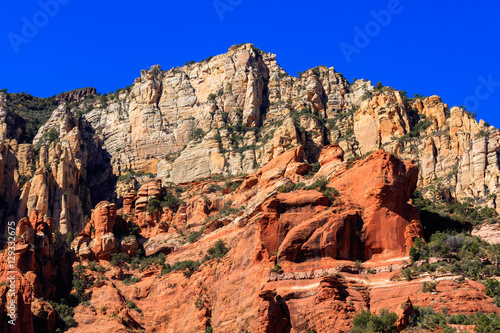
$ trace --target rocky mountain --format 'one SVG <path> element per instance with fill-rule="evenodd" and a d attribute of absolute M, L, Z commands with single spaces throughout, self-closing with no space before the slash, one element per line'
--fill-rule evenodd
<path fill-rule="evenodd" d="M 277 64 L 275 55 L 244 44 L 231 47 L 227 53 L 165 71 L 158 65 L 142 72 L 132 85 L 108 95 L 97 94 L 94 88 L 79 89 L 44 100 L 0 90 L 0 230 L 7 236 L 7 221 L 16 221 L 17 304 L 23 321 L 15 329 L 2 320 L 2 332 L 43 332 L 67 328 L 72 332 L 114 331 L 179 332 L 348 332 L 353 326 L 353 318 L 362 311 L 387 309 L 397 314 L 397 330 L 413 324 L 419 306 L 430 306 L 439 313 L 446 306 L 449 315 L 500 312 L 490 297 L 496 295 L 489 278 L 499 275 L 496 248 L 467 234 L 439 236 L 444 229 L 471 230 L 472 225 L 495 220 L 498 211 L 500 131 L 458 107 L 450 107 L 437 96 L 408 98 L 406 93 L 361 79 L 351 83 L 333 69 L 320 66 L 293 77 Z M 457 247 L 453 258 L 440 253 L 433 244 L 444 244 L 455 249 L 457 242 L 468 249 L 471 241 L 483 250 L 474 253 L 481 263 L 470 263 L 480 274 L 456 265 L 451 260 L 470 260 L 468 252 Z M 492 242 L 497 228 L 477 225 L 475 233 Z M 0 312 L 7 313 L 8 285 L 0 286 Z M 0 255 L 0 272 L 7 278 L 8 250 Z M 435 281 L 432 293 L 419 291 Z M 434 269 L 430 274 L 418 270 L 431 264 Z"/>

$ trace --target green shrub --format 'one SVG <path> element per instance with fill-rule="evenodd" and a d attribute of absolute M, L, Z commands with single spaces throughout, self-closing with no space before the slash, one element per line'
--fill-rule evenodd
<path fill-rule="evenodd" d="M 208 192 L 210 193 L 217 192 L 223 189 L 218 185 L 214 184 L 210 184 L 207 189 Z"/>
<path fill-rule="evenodd" d="M 162 201 L 161 204 L 162 207 L 167 207 L 176 212 L 181 203 L 181 201 L 173 194 L 169 191 L 167 191 L 165 196 Z M 182 193 L 182 188 L 178 187 L 175 188 L 177 194 L 178 193 Z M 179 188 L 181 192 L 178 192 L 178 188 Z"/>
<path fill-rule="evenodd" d="M 49 302 L 55 311 L 57 316 L 56 319 L 56 329 L 63 331 L 65 331 L 72 327 L 76 327 L 77 325 L 76 321 L 74 318 L 74 314 L 73 307 L 67 305 L 63 298 L 59 303 L 54 301 L 49 301 Z"/>
<path fill-rule="evenodd" d="M 101 273 L 103 273 L 107 271 L 108 269 L 102 266 L 97 266 L 96 268 L 96 272 Z"/>
<path fill-rule="evenodd" d="M 201 297 L 198 297 L 195 302 L 195 305 L 196 309 L 201 310 L 203 307 L 203 301 Z"/>
<path fill-rule="evenodd" d="M 278 188 L 278 192 L 281 193 L 287 193 L 292 192 L 295 188 L 295 184 L 293 183 L 288 183 L 284 185 L 283 185 Z"/>
<path fill-rule="evenodd" d="M 362 333 L 363 332 L 378 332 L 382 333 L 393 332 L 397 332 L 395 325 L 397 318 L 396 313 L 390 312 L 386 309 L 382 309 L 379 316 L 373 314 L 369 311 L 364 310 L 353 319 L 353 328 L 350 332 Z"/>
<path fill-rule="evenodd" d="M 192 129 L 188 132 L 188 136 L 189 140 L 195 141 L 197 142 L 202 140 L 205 134 L 203 130 L 200 128 L 194 128 L 196 129 Z"/>
<path fill-rule="evenodd" d="M 86 275 L 85 268 L 82 264 L 78 264 L 75 268 L 73 272 L 73 279 L 72 284 L 75 291 L 75 296 L 77 300 L 81 303 L 87 301 L 86 291 L 92 286 L 92 282 L 89 276 Z"/>
<path fill-rule="evenodd" d="M 58 106 L 58 102 L 55 95 L 47 98 L 43 98 L 35 97 L 24 92 L 20 93 L 9 93 L 5 91 L 6 95 L 7 107 L 14 117 L 14 126 L 8 126 L 13 130 L 20 127 L 23 131 L 19 138 L 18 143 L 32 143 L 33 139 L 36 135 L 40 127 L 47 122 L 53 112 Z M 7 134 L 12 138 L 16 136 L 16 133 L 12 132 Z"/>
<path fill-rule="evenodd" d="M 165 260 L 165 254 L 163 253 L 159 253 L 155 256 L 141 257 L 138 262 L 134 262 L 134 266 L 137 268 L 138 267 L 140 271 L 144 271 L 152 266 L 161 266 L 164 264 Z"/>
<path fill-rule="evenodd" d="M 306 190 L 316 190 L 319 188 L 321 192 L 325 191 L 328 184 L 329 183 L 325 176 L 322 176 L 319 178 L 309 186 L 305 187 Z"/>
<path fill-rule="evenodd" d="M 155 198 L 152 198 L 147 204 L 147 211 L 149 214 L 153 214 L 162 209 L 162 206 L 159 200 Z"/>
<path fill-rule="evenodd" d="M 48 144 L 49 143 L 55 142 L 59 140 L 59 136 L 55 128 L 51 128 L 48 132 L 44 133 L 47 135 Z"/>
<path fill-rule="evenodd" d="M 304 189 L 306 185 L 305 184 L 304 182 L 300 182 L 296 184 L 295 185 L 293 190 L 295 190 L 293 191 Z"/>
<path fill-rule="evenodd" d="M 74 236 L 72 232 L 68 232 L 65 238 L 65 242 L 68 247 L 71 247 L 71 243 L 72 243 L 75 237 Z"/>
<path fill-rule="evenodd" d="M 225 187 L 225 188 L 229 190 L 229 194 L 230 193 L 234 191 L 238 188 L 239 184 L 237 182 L 227 181 L 226 180 Z"/>
<path fill-rule="evenodd" d="M 134 222 L 132 218 L 127 222 L 127 231 L 130 236 L 138 234 L 140 231 L 140 227 Z"/>
<path fill-rule="evenodd" d="M 89 270 L 94 271 L 96 271 L 96 262 L 94 261 L 89 261 L 88 266 Z"/>
<path fill-rule="evenodd" d="M 142 280 L 140 279 L 142 278 L 136 277 L 128 277 L 123 280 L 123 284 L 129 286 L 127 285 L 132 285 Z"/>
<path fill-rule="evenodd" d="M 229 200 L 225 202 L 223 206 L 218 213 L 219 216 L 223 217 L 238 213 L 239 210 L 230 206 L 232 206 L 232 202 L 233 201 Z"/>
<path fill-rule="evenodd" d="M 312 167 L 311 171 L 309 172 L 313 174 L 313 175 L 317 173 L 321 167 L 320 163 L 318 162 L 316 162 L 311 165 Z"/>
<path fill-rule="evenodd" d="M 410 325 L 408 326 L 414 327 L 418 327 L 424 329 L 433 329 L 437 328 L 441 324 L 445 324 L 445 319 L 442 315 L 435 313 L 432 307 L 423 308 L 416 306 L 414 309 L 414 313 L 410 318 Z"/>
<path fill-rule="evenodd" d="M 124 170 L 123 173 L 118 178 L 119 181 L 125 181 L 134 179 L 137 177 L 142 177 L 146 176 L 150 178 L 154 178 L 157 176 L 153 173 L 137 172 L 133 170 L 129 169 L 128 170 Z"/>
<path fill-rule="evenodd" d="M 22 187 L 29 179 L 28 177 L 24 175 L 20 175 L 19 178 L 18 183 L 19 181 L 19 186 Z M 36 166 L 34 167 L 36 168 Z M 34 170 L 36 171 L 36 169 Z"/>
<path fill-rule="evenodd" d="M 127 300 L 126 303 L 128 307 L 129 308 L 135 310 L 139 313 L 142 313 L 142 310 L 138 307 L 136 306 L 138 305 L 134 304 L 136 303 L 130 300 Z"/>
<path fill-rule="evenodd" d="M 430 238 L 429 242 L 426 245 L 422 240 L 416 239 L 410 251 L 410 255 L 412 260 L 412 266 L 405 268 L 402 272 L 402 277 L 409 279 L 422 273 L 427 272 L 433 273 L 438 270 L 442 272 L 448 272 L 470 278 L 476 280 L 484 280 L 490 277 L 500 275 L 500 269 L 495 265 L 490 264 L 490 262 L 496 262 L 500 257 L 500 246 L 496 245 L 491 245 L 481 240 L 466 233 L 446 232 L 436 232 Z M 496 289 L 495 283 L 490 279 L 485 282 L 486 289 L 494 299 L 494 302 L 500 302 L 500 290 Z M 424 263 L 417 267 L 413 264 L 416 260 L 425 260 L 432 257 L 443 258 L 447 258 L 447 261 L 440 261 L 432 264 Z M 423 286 L 432 289 L 432 285 Z M 499 296 L 495 297 L 499 292 Z"/>
<path fill-rule="evenodd" d="M 192 232 L 187 238 L 188 242 L 192 243 L 196 241 L 202 236 L 205 229 L 206 228 L 203 228 L 198 231 Z"/>
<path fill-rule="evenodd" d="M 494 279 L 488 279 L 484 284 L 486 288 L 485 289 L 486 295 L 493 298 L 493 302 L 494 302 L 496 306 L 500 307 L 500 282 Z"/>
<path fill-rule="evenodd" d="M 222 181 L 224 180 L 224 176 L 222 175 L 211 175 L 210 177 L 212 181 Z"/>
<path fill-rule="evenodd" d="M 188 260 L 186 261 L 177 262 L 173 265 L 167 264 L 162 267 L 160 275 L 164 275 L 174 271 L 182 271 L 182 272 L 186 277 L 190 277 L 199 267 L 202 263 L 198 261 Z"/>
<path fill-rule="evenodd" d="M 185 276 L 189 278 L 194 272 L 198 270 L 201 265 L 205 262 L 214 259 L 218 259 L 226 255 L 229 250 L 223 241 L 219 240 L 210 248 L 202 261 L 196 261 L 190 260 L 177 262 L 173 265 L 167 264 L 163 265 L 160 274 L 162 276 L 171 272 L 177 271 L 181 271 Z"/>
<path fill-rule="evenodd" d="M 279 274 L 281 271 L 281 266 L 278 264 L 276 264 L 272 269 L 271 267 L 271 272 L 274 272 Z"/>
<path fill-rule="evenodd" d="M 431 293 L 436 291 L 437 282 L 424 282 L 422 289 L 422 292 L 425 293 Z"/>
<path fill-rule="evenodd" d="M 226 246 L 224 242 L 221 240 L 219 240 L 214 244 L 215 245 L 207 250 L 207 254 L 204 259 L 204 261 L 212 260 L 213 259 L 217 259 L 221 258 L 226 255 L 229 250 Z"/>
<path fill-rule="evenodd" d="M 334 201 L 334 197 L 338 195 L 339 193 L 335 188 L 327 187 L 323 192 L 324 195 L 328 197 L 330 203 L 332 203 Z"/>
<path fill-rule="evenodd" d="M 120 264 L 126 263 L 130 263 L 131 259 L 129 255 L 125 253 L 115 253 L 111 255 L 111 258 L 110 265 L 115 266 L 122 265 Z"/>

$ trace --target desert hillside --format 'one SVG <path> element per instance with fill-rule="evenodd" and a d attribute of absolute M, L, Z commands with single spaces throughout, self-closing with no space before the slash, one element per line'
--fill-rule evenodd
<path fill-rule="evenodd" d="M 0 283 L 0 332 L 244 332 L 261 333 L 308 332 L 369 332 L 500 331 L 500 278 L 499 176 L 500 131 L 461 107 L 449 106 L 437 96 L 407 96 L 406 92 L 361 79 L 350 82 L 332 68 L 320 66 L 291 77 L 276 61 L 276 56 L 244 43 L 231 47 L 227 53 L 165 71 L 158 65 L 142 71 L 133 84 L 109 94 L 98 94 L 94 88 L 83 88 L 44 99 L 0 90 L 0 210 L 1 226 L 0 281 L 6 281 L 15 272 L 15 294 L 7 282 Z M 15 268 L 11 268 L 9 242 L 11 220 L 15 222 Z M 8 324 L 10 302 L 16 302 L 17 325 Z"/>

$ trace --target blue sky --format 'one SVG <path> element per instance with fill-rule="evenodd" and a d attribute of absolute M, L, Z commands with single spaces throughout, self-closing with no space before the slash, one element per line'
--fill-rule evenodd
<path fill-rule="evenodd" d="M 277 54 L 278 62 L 290 75 L 320 65 L 332 66 L 351 81 L 354 77 L 364 78 L 400 89 L 405 89 L 410 94 L 439 95 L 450 105 L 465 105 L 491 124 L 500 127 L 500 78 L 499 53 L 500 47 L 499 2 L 487 1 L 460 2 L 415 0 L 363 1 L 271 1 L 252 0 L 164 1 L 144 0 L 140 1 L 52 0 L 30 1 L 4 2 L 0 15 L 0 88 L 8 88 L 10 92 L 26 92 L 43 97 L 81 87 L 92 86 L 104 93 L 131 84 L 142 69 L 158 63 L 165 69 L 226 52 L 231 45 L 250 41 L 261 49 Z"/>

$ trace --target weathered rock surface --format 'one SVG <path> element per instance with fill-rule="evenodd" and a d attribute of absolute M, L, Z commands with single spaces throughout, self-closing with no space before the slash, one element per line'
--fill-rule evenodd
<path fill-rule="evenodd" d="M 32 332 L 38 324 L 53 330 L 55 310 L 39 297 L 53 300 L 60 287 L 69 289 L 72 261 L 52 233 L 64 236 L 78 235 L 71 245 L 79 261 L 97 260 L 105 267 L 113 254 L 121 252 L 133 256 L 156 256 L 174 267 L 177 262 L 202 261 L 219 239 L 231 249 L 223 258 L 204 261 L 198 269 L 159 274 L 160 261 L 143 270 L 124 264 L 101 273 L 85 270 L 94 285 L 86 292 L 91 306 L 78 306 L 74 312 L 78 325 L 69 332 L 133 331 L 160 332 L 202 332 L 210 326 L 217 332 L 348 332 L 356 314 L 365 309 L 398 311 L 398 328 L 403 329 L 414 306 L 448 307 L 450 313 L 499 312 L 480 284 L 467 280 L 461 285 L 446 277 L 438 277 L 437 294 L 420 293 L 424 279 L 408 282 L 394 280 L 415 238 L 423 236 L 419 214 L 409 202 L 417 186 L 428 196 L 434 192 L 451 202 L 471 197 L 476 203 L 499 210 L 499 131 L 458 108 L 448 106 L 437 96 L 410 99 L 388 87 L 375 89 L 368 80 L 350 83 L 332 68 L 317 67 L 294 79 L 278 66 L 276 57 L 244 43 L 208 60 L 164 71 L 158 65 L 142 71 L 132 86 L 109 95 L 97 96 L 92 88 L 59 95 L 60 104 L 40 128 L 32 144 L 18 144 L 14 116 L 8 108 L 4 92 L 0 94 L 0 219 L 18 221 L 16 245 L 17 288 L 16 295 L 21 321 L 15 332 Z M 496 226 L 484 226 L 473 233 L 495 243 Z M 6 313 L 7 286 L 0 287 L 0 312 Z M 364 276 L 354 263 L 358 259 L 377 273 Z M 6 278 L 6 252 L 0 254 L 0 278 Z M 141 278 L 136 284 L 123 283 L 129 277 Z M 314 188 L 308 186 L 325 178 L 327 182 Z M 131 299 L 142 311 L 131 309 Z M 1 321 L 2 332 L 9 327 Z M 411 161 L 403 162 L 394 155 Z"/>
<path fill-rule="evenodd" d="M 288 149 L 303 145 L 306 163 L 318 161 L 323 147 L 336 143 L 343 149 L 346 159 L 382 148 L 406 159 L 413 159 L 420 168 L 418 186 L 423 189 L 436 183 L 451 201 L 473 197 L 479 204 L 500 210 L 496 202 L 500 198 L 498 153 L 500 138 L 499 131 L 482 121 L 477 122 L 466 112 L 456 107 L 449 107 L 437 96 L 409 99 L 399 92 L 389 88 L 375 89 L 369 81 L 361 80 L 351 83 L 333 69 L 322 66 L 306 71 L 298 79 L 290 76 L 276 63 L 276 55 L 258 50 L 249 43 L 232 47 L 227 53 L 196 63 L 164 71 L 159 65 L 143 71 L 131 86 L 109 95 L 97 96 L 92 87 L 59 94 L 60 105 L 53 112 L 49 120 L 40 127 L 32 145 L 16 143 L 14 115 L 8 109 L 5 92 L 0 93 L 0 194 L 8 205 L 0 210 L 2 218 L 18 220 L 35 209 L 53 217 L 57 228 L 62 235 L 80 233 L 90 216 L 90 208 L 102 200 L 121 200 L 128 193 L 156 176 L 166 182 L 182 183 L 213 175 L 250 174 Z M 128 175 L 131 171 L 154 174 L 146 180 L 137 174 L 125 183 L 116 181 L 113 175 Z M 53 128 L 59 142 L 40 147 Z"/>
<path fill-rule="evenodd" d="M 95 208 L 92 213 L 92 217 L 85 227 L 85 228 L 71 244 L 72 249 L 81 257 L 91 259 L 105 259 L 109 260 L 111 258 L 111 254 L 116 252 L 120 246 L 120 241 L 113 232 L 118 219 L 118 223 L 122 222 L 120 216 L 117 217 L 116 210 L 116 205 L 108 202 L 100 202 Z"/>
<path fill-rule="evenodd" d="M 96 88 L 89 87 L 87 88 L 83 88 L 74 90 L 67 92 L 61 93 L 56 97 L 59 102 L 71 103 L 80 101 L 88 97 L 96 94 Z"/>
<path fill-rule="evenodd" d="M 71 284 L 71 255 L 55 243 L 52 234 L 54 225 L 52 218 L 33 210 L 29 219 L 23 218 L 17 225 L 15 243 L 15 260 L 12 260 L 9 251 L 1 251 L 0 256 L 0 281 L 10 281 L 9 278 L 16 277 L 13 289 L 14 295 L 10 292 L 11 284 L 1 285 L 0 290 L 0 310 L 3 319 L 0 324 L 2 332 L 32 333 L 36 330 L 53 330 L 56 318 L 54 310 L 50 304 L 38 299 L 54 299 L 57 293 L 69 292 Z M 15 326 L 8 324 L 6 316 L 11 299 L 15 300 L 15 304 L 17 318 Z"/>
<path fill-rule="evenodd" d="M 403 256 L 408 253 L 415 237 L 422 237 L 422 229 L 418 211 L 412 206 L 407 203 L 416 187 L 418 176 L 418 168 L 410 162 L 404 163 L 392 155 L 380 150 L 378 150 L 364 160 L 358 162 L 350 169 L 336 174 L 330 181 L 330 185 L 337 189 L 343 196 L 347 196 L 354 205 L 361 207 L 362 213 L 360 217 L 363 222 L 362 233 L 365 246 L 365 257 L 370 258 L 374 256 Z"/>

